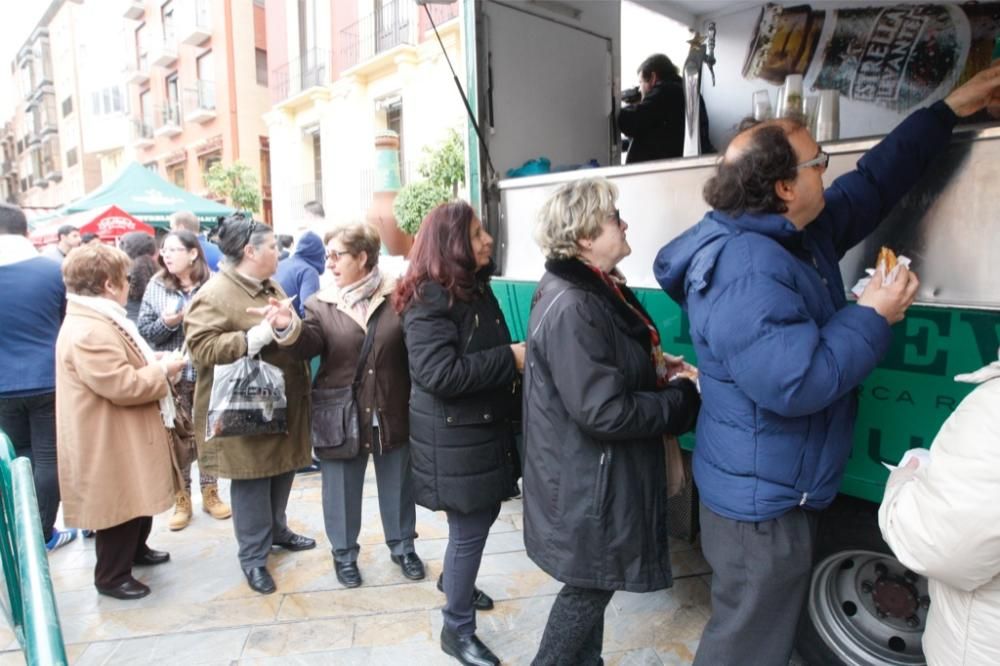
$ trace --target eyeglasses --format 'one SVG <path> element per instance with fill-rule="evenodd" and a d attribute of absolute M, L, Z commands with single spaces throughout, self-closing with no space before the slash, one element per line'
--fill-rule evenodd
<path fill-rule="evenodd" d="M 351 252 L 347 251 L 329 250 L 326 255 L 328 259 L 339 260 L 343 256 L 354 256 Z"/>
<path fill-rule="evenodd" d="M 812 159 L 797 165 L 796 168 L 799 169 L 818 166 L 825 170 L 828 166 L 830 158 L 830 155 L 824 151 L 820 150 L 817 156 Z"/>

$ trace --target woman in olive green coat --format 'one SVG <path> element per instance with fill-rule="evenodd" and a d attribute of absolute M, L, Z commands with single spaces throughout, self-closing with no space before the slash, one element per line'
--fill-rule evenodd
<path fill-rule="evenodd" d="M 185 320 L 186 343 L 197 370 L 195 398 L 195 427 L 200 464 L 211 474 L 231 479 L 230 495 L 241 566 L 252 589 L 265 595 L 275 591 L 275 585 L 265 565 L 271 545 L 297 551 L 315 547 L 315 540 L 293 533 L 286 524 L 286 507 L 295 471 L 310 464 L 310 386 L 308 366 L 286 349 L 299 338 L 301 323 L 288 303 L 278 303 L 286 297 L 280 286 L 271 279 L 278 265 L 278 248 L 272 228 L 236 213 L 221 223 L 218 242 L 226 258 L 226 267 L 204 285 L 193 300 Z M 206 437 L 206 424 L 215 366 L 232 363 L 244 356 L 259 354 L 262 360 L 278 367 L 284 375 L 287 403 L 287 434 Z"/>

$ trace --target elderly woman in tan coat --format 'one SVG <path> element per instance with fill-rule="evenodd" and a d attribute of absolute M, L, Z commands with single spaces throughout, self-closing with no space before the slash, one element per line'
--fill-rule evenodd
<path fill-rule="evenodd" d="M 169 379 L 177 377 L 185 364 L 182 358 L 158 358 L 126 315 L 129 258 L 122 251 L 99 244 L 82 246 L 66 258 L 62 268 L 69 304 L 56 344 L 56 393 L 58 465 L 65 523 L 96 530 L 95 585 L 99 593 L 126 600 L 148 596 L 150 588 L 132 577 L 132 565 L 155 565 L 167 562 L 170 554 L 150 549 L 146 543 L 152 524 L 152 516 L 171 507 L 175 490 L 171 449 L 167 427 L 173 427 L 174 412 Z"/>
<path fill-rule="evenodd" d="M 271 279 L 279 263 L 277 243 L 272 228 L 237 213 L 221 222 L 218 243 L 226 258 L 226 266 L 198 291 L 185 318 L 185 339 L 197 372 L 195 396 L 195 428 L 199 463 L 210 474 L 231 479 L 230 496 L 240 563 L 251 589 L 266 595 L 277 589 L 265 563 L 272 545 L 296 552 L 316 547 L 313 539 L 293 533 L 287 526 L 286 509 L 295 471 L 310 464 L 310 390 L 308 365 L 287 350 L 300 336 L 301 323 L 279 285 Z M 287 433 L 206 438 L 206 421 L 216 365 L 227 364 L 259 353 L 262 360 L 278 367 L 283 372 L 287 401 Z"/>

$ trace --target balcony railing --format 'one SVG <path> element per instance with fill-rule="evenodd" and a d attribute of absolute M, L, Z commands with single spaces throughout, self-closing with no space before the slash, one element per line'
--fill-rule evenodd
<path fill-rule="evenodd" d="M 330 55 L 328 51 L 320 49 L 313 49 L 306 52 L 302 57 L 294 59 L 272 71 L 272 102 L 278 103 L 312 87 L 325 85 L 330 82 Z"/>
<path fill-rule="evenodd" d="M 216 118 L 216 109 L 214 81 L 198 81 L 195 88 L 185 90 L 185 122 L 204 123 Z"/>
<path fill-rule="evenodd" d="M 292 192 L 292 204 L 293 210 L 301 210 L 305 204 L 311 201 L 317 201 L 322 203 L 323 198 L 322 181 L 313 181 L 304 183 L 297 187 L 293 187 Z"/>
<path fill-rule="evenodd" d="M 133 142 L 136 147 L 148 147 L 154 144 L 154 136 L 152 124 L 149 119 L 143 118 L 132 118 L 132 128 Z"/>
<path fill-rule="evenodd" d="M 410 0 L 393 0 L 389 2 L 383 2 L 378 10 L 341 31 L 342 63 L 345 68 L 349 68 L 404 43 L 410 43 L 412 30 L 415 20 L 415 4 Z"/>
<path fill-rule="evenodd" d="M 141 85 L 149 80 L 149 57 L 147 51 L 137 55 L 132 63 L 126 67 L 125 76 L 128 83 L 139 84 Z"/>
<path fill-rule="evenodd" d="M 166 136 L 171 137 L 181 133 L 181 123 L 180 108 L 178 104 L 168 104 L 159 109 L 158 116 L 160 120 L 160 124 L 154 131 L 154 136 Z"/>
<path fill-rule="evenodd" d="M 182 11 L 179 15 L 180 23 L 176 30 L 178 36 L 181 42 L 190 45 L 200 45 L 211 37 L 211 8 L 209 0 L 189 0 L 185 4 L 179 7 Z"/>

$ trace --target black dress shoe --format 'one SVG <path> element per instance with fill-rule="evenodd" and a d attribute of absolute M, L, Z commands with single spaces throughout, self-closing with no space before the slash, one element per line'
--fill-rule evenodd
<path fill-rule="evenodd" d="M 395 563 L 399 565 L 403 574 L 407 579 L 414 580 L 423 580 L 425 577 L 425 569 L 423 563 L 419 557 L 415 552 L 406 553 L 401 556 L 391 555 L 391 560 Z"/>
<path fill-rule="evenodd" d="M 346 588 L 354 588 L 359 587 L 362 583 L 361 575 L 356 562 L 344 562 L 334 561 L 337 580 Z"/>
<path fill-rule="evenodd" d="M 97 590 L 100 594 L 123 600 L 133 600 L 145 597 L 151 592 L 150 588 L 137 580 L 131 578 L 116 586 L 104 588 L 97 585 Z"/>
<path fill-rule="evenodd" d="M 311 549 L 316 546 L 316 540 L 297 534 L 293 534 L 288 540 L 281 542 L 274 542 L 272 545 L 276 547 L 283 548 L 290 551 L 302 551 Z"/>
<path fill-rule="evenodd" d="M 270 594 L 276 591 L 276 586 L 273 579 L 268 571 L 264 566 L 252 568 L 244 571 L 248 583 L 251 589 L 261 594 Z"/>
<path fill-rule="evenodd" d="M 494 601 L 484 592 L 477 587 L 474 586 L 473 599 L 473 605 L 476 610 L 481 611 L 486 611 L 494 609 Z M 443 586 L 442 577 L 439 576 L 437 583 L 437 590 L 443 592 Z"/>
<path fill-rule="evenodd" d="M 149 549 L 143 554 L 134 559 L 134 565 L 140 565 L 151 566 L 165 563 L 170 560 L 170 555 L 168 552 Z"/>
<path fill-rule="evenodd" d="M 447 654 L 455 658 L 463 664 L 470 666 L 498 666 L 500 661 L 493 652 L 474 635 L 466 637 L 459 636 L 446 628 L 442 628 L 440 640 L 442 650 Z"/>

